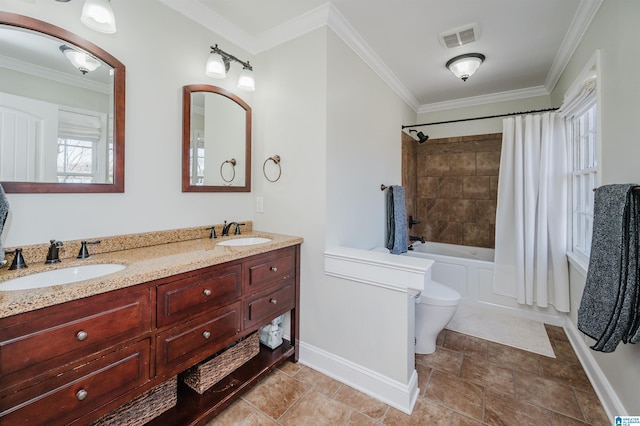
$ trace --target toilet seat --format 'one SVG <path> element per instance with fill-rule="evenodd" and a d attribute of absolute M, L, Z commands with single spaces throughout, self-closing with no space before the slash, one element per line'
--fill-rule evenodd
<path fill-rule="evenodd" d="M 420 297 L 420 303 L 438 306 L 453 306 L 458 305 L 461 297 L 458 292 L 436 281 L 431 281 L 425 285 L 425 288 Z"/>

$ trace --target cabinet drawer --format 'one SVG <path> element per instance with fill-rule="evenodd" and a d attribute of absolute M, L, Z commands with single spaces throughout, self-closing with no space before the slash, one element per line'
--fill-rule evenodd
<path fill-rule="evenodd" d="M 52 378 L 0 400 L 0 424 L 25 424 L 42 425 L 65 424 L 92 411 L 110 401 L 141 385 L 148 380 L 150 345 L 149 339 L 145 339 L 139 343 L 109 354 L 104 357 Z"/>
<path fill-rule="evenodd" d="M 271 320 L 277 316 L 292 309 L 295 303 L 295 285 L 292 279 L 291 281 L 282 287 L 264 294 L 258 295 L 248 300 L 245 306 L 244 325 L 245 329 L 257 324 L 262 325 L 262 322 Z"/>
<path fill-rule="evenodd" d="M 197 319 L 175 327 L 157 335 L 156 361 L 157 371 L 159 372 L 187 361 L 192 364 L 205 358 L 232 342 L 235 336 L 240 332 L 241 322 L 241 303 L 237 302 L 231 305 L 204 315 Z"/>
<path fill-rule="evenodd" d="M 157 318 L 158 326 L 163 326 L 217 306 L 223 306 L 238 300 L 241 294 L 241 264 L 227 267 L 216 267 L 210 268 L 199 274 L 180 279 L 174 282 L 158 286 L 157 307 Z"/>
<path fill-rule="evenodd" d="M 0 328 L 0 376 L 6 376 L 24 369 L 25 375 L 32 376 L 53 366 L 57 366 L 103 349 L 113 344 L 141 334 L 150 330 L 150 293 L 149 288 L 137 291 L 108 293 L 96 297 L 89 303 L 83 300 L 74 301 L 42 310 L 40 315 L 27 317 L 25 321 L 17 322 Z"/>
<path fill-rule="evenodd" d="M 244 267 L 247 277 L 246 281 L 245 294 L 251 294 L 269 285 L 285 281 L 295 276 L 296 269 L 295 254 L 295 248 L 289 247 L 272 252 L 255 258 L 246 262 Z"/>

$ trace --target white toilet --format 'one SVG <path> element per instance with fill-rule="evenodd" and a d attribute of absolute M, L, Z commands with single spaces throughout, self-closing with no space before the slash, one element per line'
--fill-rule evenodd
<path fill-rule="evenodd" d="M 418 301 L 416 301 L 415 312 L 415 332 L 416 338 L 415 353 L 420 354 L 429 354 L 434 352 L 436 348 L 436 340 L 438 335 L 445 327 L 453 317 L 459 304 L 461 296 L 458 292 L 436 281 L 429 281 L 425 286 Z"/>

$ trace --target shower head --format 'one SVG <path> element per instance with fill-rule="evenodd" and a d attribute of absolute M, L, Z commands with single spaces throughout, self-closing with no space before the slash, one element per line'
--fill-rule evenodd
<path fill-rule="evenodd" d="M 416 132 L 416 136 L 418 137 L 418 142 L 421 144 L 428 140 L 429 138 L 429 136 L 424 134 L 423 132 L 411 129 L 410 131 L 409 129 L 409 133 L 414 132 Z"/>

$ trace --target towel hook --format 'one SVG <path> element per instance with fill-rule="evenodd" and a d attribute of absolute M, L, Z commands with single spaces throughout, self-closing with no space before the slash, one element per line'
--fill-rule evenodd
<path fill-rule="evenodd" d="M 383 191 L 389 187 L 387 186 L 386 186 L 383 184 L 380 185 L 380 190 Z"/>
<path fill-rule="evenodd" d="M 279 155 L 275 155 L 272 157 L 270 157 L 265 160 L 263 164 L 263 173 L 266 179 L 270 182 L 275 182 L 279 180 L 280 179 L 282 170 L 281 169 L 281 159 Z M 268 161 L 272 161 L 278 168 L 278 174 L 276 178 L 274 179 L 270 179 L 267 174 L 266 171 L 266 165 Z"/>
<path fill-rule="evenodd" d="M 235 178 L 235 167 L 237 163 L 235 159 L 234 158 L 225 161 L 221 163 L 220 169 L 220 173 L 221 177 L 224 181 L 228 183 L 233 181 Z M 223 168 L 226 163 L 227 165 L 227 163 L 231 164 L 232 174 L 232 176 L 230 180 L 226 179 L 223 173 Z"/>

